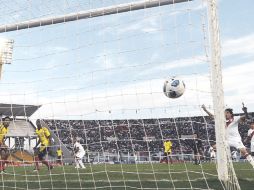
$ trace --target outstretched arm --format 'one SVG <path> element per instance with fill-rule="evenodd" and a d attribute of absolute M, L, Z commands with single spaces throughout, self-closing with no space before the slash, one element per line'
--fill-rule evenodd
<path fill-rule="evenodd" d="M 214 119 L 214 115 L 210 112 L 209 112 L 204 104 L 200 107 L 205 111 L 203 112 L 206 112 L 210 118 Z"/>
<path fill-rule="evenodd" d="M 245 143 L 249 143 L 254 135 L 254 131 L 249 134 L 248 135 L 244 141 Z"/>
<path fill-rule="evenodd" d="M 241 122 L 243 122 L 247 119 L 249 119 L 248 112 L 247 111 L 247 107 L 244 106 L 244 103 L 242 103 L 243 107 L 242 106 L 242 110 L 244 113 L 245 114 L 240 117 Z"/>

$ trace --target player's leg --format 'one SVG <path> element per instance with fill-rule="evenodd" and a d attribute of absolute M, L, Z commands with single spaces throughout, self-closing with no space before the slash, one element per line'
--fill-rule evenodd
<path fill-rule="evenodd" d="M 171 153 L 172 152 L 168 152 L 167 155 L 167 164 L 169 159 L 170 161 L 170 163 L 173 164 Z"/>
<path fill-rule="evenodd" d="M 160 162 L 161 163 L 168 161 L 167 160 L 167 153 L 165 152 L 164 151 L 163 156 Z"/>
<path fill-rule="evenodd" d="M 34 160 L 35 166 L 34 171 L 38 171 L 40 169 L 39 166 L 39 158 L 38 154 L 40 154 L 36 151 L 34 154 Z"/>
<path fill-rule="evenodd" d="M 251 142 L 251 156 L 254 156 L 254 142 Z"/>
<path fill-rule="evenodd" d="M 60 164 L 60 157 L 58 155 L 56 162 L 59 166 Z"/>
<path fill-rule="evenodd" d="M 199 165 L 202 159 L 203 161 L 204 159 L 204 153 L 201 147 L 200 149 L 199 147 L 198 152 L 198 156 L 199 154 L 198 160 L 199 158 Z"/>
<path fill-rule="evenodd" d="M 254 161 L 252 157 L 247 151 L 245 147 L 243 148 L 238 149 L 240 150 L 242 156 L 247 159 L 254 169 Z"/>
<path fill-rule="evenodd" d="M 4 171 L 6 167 L 6 165 L 8 162 L 8 158 L 10 154 L 9 151 L 10 151 L 8 146 L 5 145 L 3 149 L 2 162 L 2 171 Z"/>
<path fill-rule="evenodd" d="M 195 165 L 199 165 L 200 163 L 199 158 L 199 154 L 197 148 L 194 148 L 194 159 Z"/>
<path fill-rule="evenodd" d="M 75 161 L 76 167 L 74 168 L 78 168 L 76 169 L 80 168 L 78 159 L 79 159 L 76 155 L 75 157 Z"/>
<path fill-rule="evenodd" d="M 62 156 L 58 156 L 57 162 L 59 165 L 63 165 Z"/>
<path fill-rule="evenodd" d="M 83 161 L 83 157 L 78 159 L 79 165 L 80 165 L 82 169 L 83 169 L 87 168 L 85 167 Z"/>
<path fill-rule="evenodd" d="M 4 165 L 4 158 L 3 160 L 4 156 L 4 151 L 1 146 L 0 151 L 0 158 L 1 156 L 0 161 L 0 171 L 1 173 L 4 172 L 4 168 L 5 170 Z"/>
<path fill-rule="evenodd" d="M 8 146 L 4 145 L 6 144 L 1 144 L 0 147 L 0 157 L 1 155 L 0 164 L 0 172 L 4 172 L 6 164 L 9 162 L 7 161 L 9 156 L 9 151 Z"/>
<path fill-rule="evenodd" d="M 47 152 L 47 147 L 43 145 L 41 145 L 38 156 L 39 159 L 42 163 L 43 164 L 47 166 L 49 170 L 53 169 L 53 167 L 49 162 L 44 159 L 47 154 L 48 150 Z"/>
<path fill-rule="evenodd" d="M 210 159 L 210 161 L 214 161 L 216 156 L 215 153 L 216 152 L 211 152 Z"/>
<path fill-rule="evenodd" d="M 252 157 L 247 151 L 246 147 L 243 145 L 242 141 L 240 141 L 236 139 L 231 139 L 228 143 L 230 147 L 236 147 L 234 148 L 239 149 L 242 156 L 247 159 L 254 169 L 254 161 Z"/>

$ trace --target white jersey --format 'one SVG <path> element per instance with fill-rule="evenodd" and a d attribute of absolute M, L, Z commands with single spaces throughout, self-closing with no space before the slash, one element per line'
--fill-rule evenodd
<path fill-rule="evenodd" d="M 233 120 L 231 122 L 227 127 L 226 129 L 227 139 L 229 141 L 233 139 L 236 141 L 241 141 L 241 137 L 238 129 L 238 125 L 240 120 L 240 116 L 235 116 Z"/>
<path fill-rule="evenodd" d="M 77 149 L 79 150 L 75 153 L 75 156 L 79 158 L 83 158 L 85 154 L 85 151 L 83 147 L 80 143 L 76 142 L 74 145 L 74 150 L 78 150 Z"/>
<path fill-rule="evenodd" d="M 254 134 L 251 139 L 251 146 L 250 146 L 252 154 L 254 151 Z M 254 131 L 254 129 L 249 129 L 248 132 L 248 136 L 252 136 L 251 135 Z"/>
<path fill-rule="evenodd" d="M 249 129 L 248 132 L 248 136 L 252 136 L 251 135 L 254 131 L 254 129 Z M 251 143 L 254 143 L 254 134 L 251 139 Z"/>
<path fill-rule="evenodd" d="M 216 157 L 216 155 L 215 151 L 213 147 L 210 147 L 208 151 L 209 151 L 210 155 L 210 157 L 214 157 L 212 158 Z"/>

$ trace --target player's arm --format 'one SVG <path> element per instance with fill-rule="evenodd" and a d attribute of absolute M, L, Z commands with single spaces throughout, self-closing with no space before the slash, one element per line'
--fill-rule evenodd
<path fill-rule="evenodd" d="M 79 147 L 75 147 L 74 150 L 75 155 L 78 151 L 79 153 Z"/>
<path fill-rule="evenodd" d="M 245 143 L 249 143 L 254 135 L 254 131 L 250 132 L 252 131 L 248 132 L 248 134 L 245 140 L 244 141 Z"/>
<path fill-rule="evenodd" d="M 3 138 L 3 142 L 5 145 L 6 138 L 5 134 Z"/>
<path fill-rule="evenodd" d="M 243 113 L 244 111 L 244 115 L 240 116 L 240 121 L 243 122 L 247 119 L 250 119 L 247 111 L 247 107 L 244 106 L 244 103 L 242 103 L 243 107 L 242 108 Z"/>
<path fill-rule="evenodd" d="M 50 143 L 51 146 L 53 143 L 53 139 L 51 135 L 51 134 L 47 128 L 46 127 L 44 134 L 45 132 L 45 135 Z"/>
<path fill-rule="evenodd" d="M 173 149 L 172 148 L 173 145 L 171 141 L 170 140 L 169 149 Z"/>
<path fill-rule="evenodd" d="M 214 115 L 210 112 L 209 112 L 204 104 L 200 107 L 205 111 L 203 112 L 206 112 L 209 117 L 213 119 L 214 119 Z"/>
<path fill-rule="evenodd" d="M 36 144 L 34 148 L 35 149 L 38 147 L 41 142 L 40 139 L 39 139 Z"/>
<path fill-rule="evenodd" d="M 166 146 L 165 142 L 163 142 L 163 152 L 165 152 Z"/>

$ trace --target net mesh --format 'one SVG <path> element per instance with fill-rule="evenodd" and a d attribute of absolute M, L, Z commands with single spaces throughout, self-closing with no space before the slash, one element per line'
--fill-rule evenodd
<path fill-rule="evenodd" d="M 66 0 L 52 1 L 6 1 L 0 5 L 0 24 L 4 25 L 45 18 L 49 18 L 92 10 L 102 10 L 106 7 L 113 7 L 128 3 L 130 11 L 115 14 L 32 28 L 1 33 L 1 36 L 15 40 L 12 65 L 6 65 L 0 85 L 0 101 L 11 105 L 20 104 L 23 110 L 31 105 L 41 105 L 33 115 L 21 114 L 11 114 L 12 121 L 7 136 L 6 144 L 10 149 L 5 171 L 1 176 L 0 185 L 3 189 L 108 189 L 113 190 L 126 189 L 240 189 L 230 156 L 226 160 L 229 164 L 229 181 L 224 183 L 218 179 L 215 161 L 208 150 L 215 142 L 214 120 L 205 116 L 201 108 L 202 103 L 208 104 L 208 108 L 213 109 L 210 85 L 210 51 L 207 10 L 206 1 L 197 0 L 178 3 L 173 0 L 171 5 L 163 5 L 163 1 L 158 1 L 158 6 L 151 8 L 145 6 L 140 10 L 133 10 L 134 4 L 142 1 L 116 0 L 70 1 Z M 36 152 L 33 148 L 38 141 L 35 128 L 37 119 L 41 119 L 41 125 L 49 130 L 53 141 L 45 157 L 54 168 L 50 170 L 39 161 L 40 170 L 33 171 Z M 167 77 L 178 76 L 186 82 L 186 90 L 183 96 L 177 99 L 169 99 L 163 94 L 162 86 Z M 77 159 L 74 146 L 75 140 L 79 141 L 85 152 L 84 158 Z M 163 143 L 169 139 L 173 144 L 171 156 L 165 157 Z M 198 134 L 202 147 L 194 157 L 194 134 Z M 202 161 L 197 165 L 193 165 L 195 158 Z M 57 150 L 62 150 L 63 156 L 57 155 Z M 84 162 L 85 170 L 79 162 Z M 249 166 L 244 164 L 248 171 Z"/>

